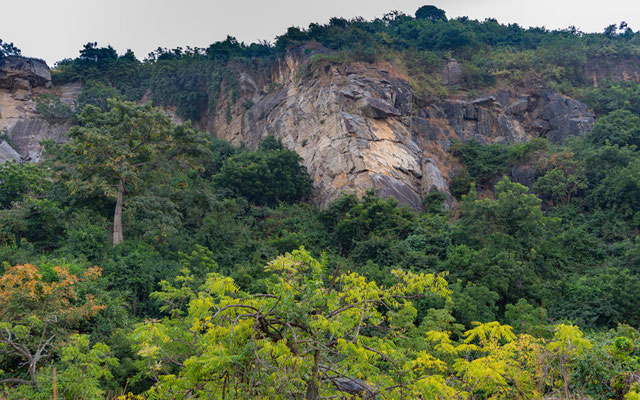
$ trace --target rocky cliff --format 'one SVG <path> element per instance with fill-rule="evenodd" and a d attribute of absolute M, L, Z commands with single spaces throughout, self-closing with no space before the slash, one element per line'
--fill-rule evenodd
<path fill-rule="evenodd" d="M 1 62 L 0 67 L 0 132 L 5 131 L 10 143 L 4 141 L 1 146 L 0 163 L 11 160 L 22 161 L 36 161 L 40 159 L 42 149 L 39 143 L 44 139 L 52 139 L 58 142 L 66 140 L 66 133 L 70 126 L 69 124 L 51 124 L 35 112 L 37 95 L 49 92 L 54 93 L 64 101 L 71 103 L 82 89 L 80 84 L 72 84 L 53 88 L 51 84 L 51 74 L 49 68 L 44 61 L 40 60 L 14 56 L 10 56 Z"/>
<path fill-rule="evenodd" d="M 382 196 L 393 196 L 403 203 L 419 209 L 423 195 L 433 188 L 447 193 L 449 178 L 455 173 L 448 149 L 453 141 L 477 140 L 484 143 L 501 142 L 520 142 L 542 136 L 558 144 L 571 135 L 580 135 L 590 129 L 594 118 L 585 104 L 545 89 L 536 89 L 525 92 L 501 91 L 474 98 L 462 96 L 445 100 L 417 101 L 406 76 L 388 64 L 320 64 L 315 68 L 306 68 L 309 58 L 323 49 L 304 47 L 292 52 L 269 71 L 240 72 L 240 98 L 233 101 L 231 95 L 222 90 L 216 111 L 202 118 L 198 125 L 223 139 L 255 149 L 265 135 L 275 135 L 289 148 L 299 153 L 315 183 L 315 200 L 322 206 L 343 193 L 361 193 L 372 187 Z M 0 105 L 0 128 L 7 129 L 11 144 L 23 160 L 38 159 L 40 139 L 64 140 L 68 126 L 50 124 L 35 113 L 34 96 L 45 91 L 53 91 L 65 101 L 72 101 L 81 88 L 77 85 L 48 88 L 50 81 L 40 64 L 13 60 L 0 76 Z M 459 71 L 454 60 L 449 60 L 443 69 L 443 79 L 453 84 Z"/>
<path fill-rule="evenodd" d="M 435 100 L 422 104 L 414 98 L 414 93 L 406 77 L 390 66 L 377 64 L 323 65 L 304 75 L 306 61 L 314 52 L 309 49 L 298 49 L 276 66 L 268 79 L 244 72 L 241 77 L 241 99 L 231 105 L 229 95 L 223 94 L 218 104 L 229 105 L 232 112 L 230 118 L 225 106 L 219 107 L 217 112 L 202 121 L 202 127 L 224 139 L 254 149 L 265 135 L 275 135 L 288 147 L 301 155 L 315 183 L 317 200 L 322 206 L 344 192 L 360 193 L 372 187 L 382 196 L 391 196 L 408 205 L 419 208 L 424 195 L 434 187 L 443 192 L 447 192 L 453 164 L 447 150 L 453 141 L 476 140 L 483 143 L 502 142 L 520 142 L 543 136 L 556 143 L 564 141 L 568 136 L 584 134 L 592 127 L 594 117 L 585 104 L 545 89 L 538 89 L 520 93 L 502 91 L 475 98 Z M 450 60 L 445 67 L 448 81 L 455 81 L 455 65 Z M 275 90 L 267 91 L 262 82 L 267 82 Z"/>
<path fill-rule="evenodd" d="M 636 57 L 615 58 L 603 56 L 588 60 L 585 67 L 585 74 L 591 81 L 594 87 L 598 87 L 599 84 L 606 79 L 611 79 L 615 81 L 631 81 L 636 83 L 640 83 L 640 58 Z"/>

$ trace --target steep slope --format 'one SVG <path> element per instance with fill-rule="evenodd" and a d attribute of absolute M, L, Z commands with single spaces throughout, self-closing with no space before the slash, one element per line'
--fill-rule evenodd
<path fill-rule="evenodd" d="M 590 130 L 594 117 L 585 104 L 545 89 L 536 89 L 525 92 L 500 91 L 475 98 L 463 97 L 443 100 L 417 101 L 406 76 L 389 65 L 356 63 L 347 65 L 324 63 L 309 69 L 308 62 L 313 55 L 327 51 L 317 46 L 303 46 L 289 53 L 268 71 L 253 72 L 244 70 L 240 73 L 240 98 L 234 101 L 229 93 L 221 91 L 217 109 L 199 120 L 200 127 L 225 140 L 255 148 L 266 135 L 275 135 L 289 148 L 300 154 L 315 184 L 315 201 L 323 206 L 343 193 L 362 193 L 372 187 L 383 197 L 392 196 L 411 207 L 419 208 L 424 195 L 433 188 L 445 193 L 454 168 L 448 150 L 452 142 L 474 140 L 484 143 L 499 142 L 522 142 L 541 135 L 558 144 L 569 136 L 582 134 Z M 42 139 L 64 140 L 69 124 L 50 124 L 35 112 L 35 97 L 44 92 L 53 92 L 65 102 L 72 102 L 82 88 L 78 83 L 51 88 L 47 67 L 39 61 L 16 57 L 2 67 L 0 94 L 0 128 L 6 128 L 12 145 L 23 160 L 38 160 L 41 149 L 39 143 Z M 446 81 L 453 83 L 459 70 L 454 61 L 448 61 L 443 72 Z"/>

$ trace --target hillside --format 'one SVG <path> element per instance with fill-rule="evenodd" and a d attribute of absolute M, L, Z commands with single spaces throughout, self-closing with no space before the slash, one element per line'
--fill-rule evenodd
<path fill-rule="evenodd" d="M 115 88 L 102 95 L 116 95 L 141 102 L 152 100 L 173 115 L 174 120 L 192 119 L 196 126 L 234 144 L 255 148 L 263 137 L 273 134 L 301 155 L 315 183 L 317 204 L 326 204 L 342 193 L 360 193 L 374 187 L 381 196 L 393 196 L 402 202 L 418 209 L 422 198 L 433 186 L 446 193 L 452 166 L 445 156 L 452 141 L 520 142 L 537 137 L 546 137 L 555 144 L 572 135 L 581 135 L 590 129 L 593 117 L 586 106 L 555 94 L 585 97 L 587 88 L 611 81 L 638 81 L 640 70 L 634 36 L 614 32 L 599 35 L 502 26 L 491 20 L 480 23 L 463 19 L 454 21 L 414 19 L 406 16 L 390 14 L 375 22 L 333 19 L 327 26 L 312 25 L 306 32 L 292 28 L 272 46 L 237 43 L 232 37 L 204 49 L 159 49 L 142 64 L 130 53 L 119 57 L 113 49 L 88 44 L 77 60 L 64 60 L 54 72 L 54 95 L 71 104 L 77 95 L 96 101 L 103 86 Z M 43 125 L 34 114 L 34 97 L 18 91 L 3 100 L 5 115 L 1 126 L 8 129 L 24 159 L 43 137 L 61 140 L 67 115 L 52 116 L 56 126 Z M 20 85 L 6 81 L 4 88 Z M 85 84 L 84 94 L 77 84 Z"/>
<path fill-rule="evenodd" d="M 640 399 L 640 128 L 640 36 L 624 23 L 606 26 L 603 33 L 521 27 L 492 20 L 448 19 L 443 10 L 424 5 L 412 16 L 392 12 L 374 20 L 332 18 L 328 24 L 289 29 L 272 43 L 240 43 L 231 36 L 206 48 L 158 49 L 144 58 L 89 41 L 76 57 L 49 66 L 42 60 L 23 57 L 17 46 L 0 41 L 0 395 L 8 399 L 106 399 L 319 399 L 323 398 L 410 399 Z"/>

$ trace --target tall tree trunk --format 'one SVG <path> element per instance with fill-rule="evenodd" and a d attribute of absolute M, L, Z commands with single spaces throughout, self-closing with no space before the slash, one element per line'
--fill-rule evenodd
<path fill-rule="evenodd" d="M 113 232 L 113 245 L 115 246 L 123 241 L 122 213 L 123 202 L 125 186 L 125 182 L 124 179 L 121 179 L 118 186 L 117 198 L 114 215 Z"/>
<path fill-rule="evenodd" d="M 38 389 L 38 385 L 36 377 L 36 365 L 37 361 L 31 360 L 30 361 L 28 369 L 28 370 L 30 377 L 31 386 L 35 389 Z"/>
<path fill-rule="evenodd" d="M 58 396 L 57 379 L 57 374 L 56 367 L 53 367 L 53 400 L 58 400 Z"/>
<path fill-rule="evenodd" d="M 319 354 L 318 350 L 315 350 L 314 355 L 314 364 L 312 374 L 307 384 L 307 388 L 305 398 L 305 400 L 320 400 L 318 381 Z"/>

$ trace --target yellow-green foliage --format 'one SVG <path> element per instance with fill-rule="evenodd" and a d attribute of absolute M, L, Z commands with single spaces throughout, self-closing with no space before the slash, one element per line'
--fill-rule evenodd
<path fill-rule="evenodd" d="M 445 384 L 445 376 L 433 373 L 444 368 L 445 364 L 423 353 L 416 353 L 397 346 L 394 339 L 403 335 L 404 328 L 393 320 L 416 316 L 411 300 L 428 294 L 448 298 L 450 292 L 443 276 L 395 270 L 393 274 L 398 283 L 389 287 L 382 287 L 355 273 L 348 272 L 334 277 L 330 283 L 323 282 L 325 262 L 313 259 L 304 248 L 277 258 L 264 267 L 275 275 L 266 293 L 252 296 L 239 290 L 232 279 L 212 273 L 199 294 L 189 288 L 190 278 L 187 274 L 179 281 L 181 288 L 164 282 L 163 290 L 155 296 L 167 305 L 164 310 L 173 316 L 160 321 L 149 321 L 135 329 L 134 337 L 139 344 L 139 355 L 147 359 L 148 373 L 158 381 L 149 394 L 153 398 L 183 397 L 190 393 L 209 398 L 224 398 L 226 392 L 243 393 L 236 398 L 252 398 L 287 399 L 294 395 L 311 391 L 323 396 L 339 395 L 341 379 L 352 379 L 363 393 L 384 393 L 389 398 L 406 398 L 407 393 L 420 394 L 427 383 L 435 398 L 449 398 L 456 391 Z"/>
<path fill-rule="evenodd" d="M 272 261 L 264 268 L 274 274 L 264 294 L 251 294 L 241 291 L 232 279 L 218 274 L 211 274 L 199 292 L 192 289 L 193 279 L 187 270 L 174 284 L 162 282 L 163 291 L 153 295 L 165 305 L 163 309 L 169 316 L 161 320 L 150 320 L 138 326 L 133 335 L 147 374 L 157 382 L 147 394 L 148 398 L 182 398 L 190 396 L 213 399 L 265 399 L 314 398 L 359 394 L 365 398 L 406 399 L 530 399 L 553 393 L 570 398 L 571 381 L 575 367 L 593 347 L 576 325 L 557 324 L 553 338 L 546 340 L 526 334 L 515 334 L 511 326 L 496 322 L 478 323 L 458 337 L 447 331 L 420 329 L 413 324 L 418 314 L 411 301 L 427 295 L 449 299 L 451 293 L 443 276 L 394 270 L 395 285 L 383 287 L 353 272 L 335 275 L 327 283 L 326 262 L 316 260 L 302 248 Z"/>

